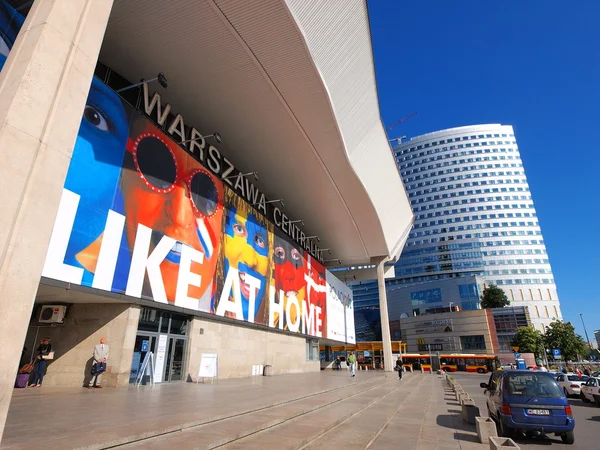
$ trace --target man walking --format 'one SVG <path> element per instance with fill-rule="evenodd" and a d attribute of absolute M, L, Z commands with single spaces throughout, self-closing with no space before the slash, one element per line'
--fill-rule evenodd
<path fill-rule="evenodd" d="M 403 363 L 401 355 L 399 355 L 396 362 L 396 370 L 398 371 L 399 375 L 399 379 L 402 380 L 403 376 Z"/>
<path fill-rule="evenodd" d="M 355 369 L 356 359 L 353 352 L 350 352 L 350 353 L 348 357 L 349 366 L 350 364 L 351 377 L 354 377 L 355 375 Z"/>
<path fill-rule="evenodd" d="M 104 337 L 102 337 L 99 344 L 94 347 L 93 357 L 94 361 L 92 368 L 92 377 L 87 388 L 90 389 L 93 387 L 102 388 L 101 383 L 101 378 L 102 374 L 106 369 L 106 363 L 109 356 L 109 346 L 105 343 L 106 341 Z"/>

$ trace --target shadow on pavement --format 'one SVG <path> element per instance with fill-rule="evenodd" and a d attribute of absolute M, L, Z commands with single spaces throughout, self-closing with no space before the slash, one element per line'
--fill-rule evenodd
<path fill-rule="evenodd" d="M 587 419 L 587 420 L 591 421 L 595 421 L 600 422 L 600 416 L 593 416 Z"/>
<path fill-rule="evenodd" d="M 478 436 L 470 434 L 456 432 L 455 434 L 454 432 L 454 438 L 455 440 L 466 441 L 477 443 L 479 444 L 480 442 Z"/>

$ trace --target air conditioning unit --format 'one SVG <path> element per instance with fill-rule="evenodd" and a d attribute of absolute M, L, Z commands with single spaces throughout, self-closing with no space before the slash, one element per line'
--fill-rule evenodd
<path fill-rule="evenodd" d="M 66 312 L 67 307 L 62 305 L 43 305 L 40 312 L 39 319 L 39 323 L 63 323 Z"/>

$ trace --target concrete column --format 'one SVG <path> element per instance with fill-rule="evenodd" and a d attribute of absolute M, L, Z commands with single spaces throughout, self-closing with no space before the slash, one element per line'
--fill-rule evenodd
<path fill-rule="evenodd" d="M 0 75 L 0 200 L 2 211 L 0 218 L 0 340 L 2 347 L 0 354 L 0 440 L 2 434 L 11 397 L 17 368 L 66 174 L 113 1 L 109 0 L 36 0 L 23 26 Z"/>
<path fill-rule="evenodd" d="M 379 296 L 380 314 L 380 318 L 381 322 L 384 359 L 384 370 L 387 372 L 392 372 L 395 363 L 392 359 L 391 337 L 390 334 L 388 310 L 386 289 L 384 276 L 385 270 L 384 264 L 388 261 L 388 258 L 383 258 L 377 265 L 377 275 Z"/>

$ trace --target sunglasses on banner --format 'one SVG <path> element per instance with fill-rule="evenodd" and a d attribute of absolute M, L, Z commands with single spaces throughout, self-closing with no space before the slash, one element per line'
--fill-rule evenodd
<path fill-rule="evenodd" d="M 129 150 L 133 157 L 135 167 L 140 177 L 147 187 L 157 193 L 166 194 L 174 190 L 178 180 L 183 180 L 187 188 L 187 194 L 197 214 L 207 218 L 213 217 L 222 206 L 222 199 L 215 183 L 209 172 L 202 168 L 195 169 L 186 176 L 180 173 L 180 168 L 174 153 L 161 136 L 151 133 L 142 133 L 134 142 Z"/>

